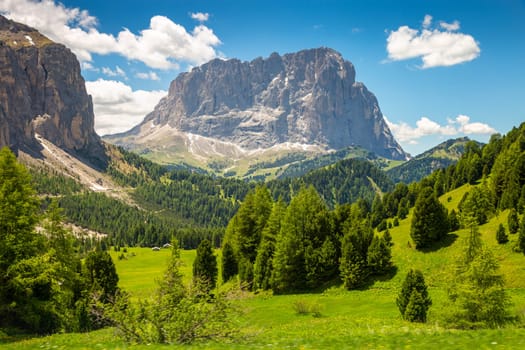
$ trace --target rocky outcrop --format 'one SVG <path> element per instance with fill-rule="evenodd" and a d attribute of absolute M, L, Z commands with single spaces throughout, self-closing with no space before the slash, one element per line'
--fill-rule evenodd
<path fill-rule="evenodd" d="M 91 98 L 86 92 L 85 82 L 80 73 L 80 65 L 74 54 L 64 46 L 53 42 L 32 28 L 9 20 L 0 15 L 0 146 L 9 146 L 13 149 L 28 149 L 33 152 L 40 146 L 34 137 L 36 133 L 67 151 L 93 158 L 103 158 L 104 151 L 100 139 L 94 130 L 94 116 Z"/>
<path fill-rule="evenodd" d="M 223 144 L 233 144 L 244 150 L 268 149 L 280 144 L 313 145 L 323 149 L 340 149 L 350 146 L 360 146 L 390 159 L 405 159 L 407 155 L 395 140 L 384 120 L 376 98 L 362 83 L 356 82 L 354 66 L 337 52 L 327 48 L 318 48 L 281 56 L 275 53 L 266 59 L 259 58 L 249 62 L 216 59 L 189 72 L 180 74 L 171 84 L 168 94 L 145 119 L 142 123 L 127 133 L 109 139 L 115 142 L 130 147 L 141 144 L 151 149 L 161 146 L 158 141 L 159 129 L 165 137 L 168 128 L 178 139 L 184 139 L 184 135 L 197 135 L 207 140 L 215 140 Z"/>

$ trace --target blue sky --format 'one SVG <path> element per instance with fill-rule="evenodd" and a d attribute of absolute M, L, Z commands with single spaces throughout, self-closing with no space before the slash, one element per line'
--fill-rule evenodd
<path fill-rule="evenodd" d="M 250 60 L 260 56 L 267 57 L 273 52 L 283 54 L 309 48 L 324 46 L 337 50 L 356 66 L 356 79 L 363 82 L 376 96 L 394 134 L 405 150 L 415 155 L 446 139 L 465 135 L 486 142 L 492 132 L 505 133 L 525 120 L 525 2 L 521 0 L 490 0 L 436 1 L 432 0 L 394 1 L 389 0 L 337 1 L 331 0 L 317 1 L 149 0 L 107 1 L 68 0 L 62 1 L 0 0 L 0 12 L 12 19 L 29 24 L 56 41 L 64 43 L 76 53 L 81 62 L 88 90 L 94 99 L 97 131 L 101 134 L 126 130 L 141 120 L 167 92 L 170 82 L 181 72 L 216 57 Z"/>

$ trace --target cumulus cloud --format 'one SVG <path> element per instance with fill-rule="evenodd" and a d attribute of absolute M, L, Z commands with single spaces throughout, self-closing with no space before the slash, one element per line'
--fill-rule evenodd
<path fill-rule="evenodd" d="M 160 79 L 160 78 L 155 72 L 151 71 L 149 72 L 140 72 L 135 75 L 136 77 L 140 79 L 147 80 L 159 81 Z"/>
<path fill-rule="evenodd" d="M 217 56 L 215 49 L 221 42 L 211 29 L 201 24 L 197 26 L 190 32 L 180 25 L 163 16 L 155 16 L 151 18 L 149 28 L 143 30 L 136 34 L 125 28 L 116 35 L 99 32 L 97 28 L 98 21 L 96 17 L 90 15 L 88 11 L 77 8 L 68 8 L 54 0 L 37 1 L 33 0 L 9 0 L 0 2 L 0 12 L 13 20 L 27 24 L 34 27 L 53 40 L 64 44 L 70 48 L 82 62 L 92 62 L 92 54 L 104 55 L 114 53 L 122 55 L 128 59 L 141 61 L 152 68 L 165 69 L 178 68 L 179 62 L 186 62 L 192 64 L 201 64 Z M 201 14 L 203 19 L 207 14 Z"/>
<path fill-rule="evenodd" d="M 470 35 L 457 32 L 460 28 L 460 24 L 457 20 L 452 23 L 441 22 L 440 25 L 441 30 L 437 28 L 431 30 L 432 18 L 430 15 L 426 15 L 423 21 L 421 30 L 411 28 L 407 26 L 401 26 L 396 30 L 390 32 L 387 41 L 387 50 L 389 59 L 396 61 L 417 58 L 421 58 L 422 62 L 422 68 L 428 68 L 442 66 L 450 66 L 474 60 L 479 56 L 480 52 L 479 46 L 475 39 Z"/>
<path fill-rule="evenodd" d="M 190 14 L 191 18 L 196 20 L 200 22 L 203 22 L 208 21 L 209 17 L 209 14 L 207 13 L 203 13 L 200 12 L 196 13 L 192 13 Z"/>
<path fill-rule="evenodd" d="M 427 117 L 423 117 L 418 120 L 415 127 L 411 126 L 405 122 L 395 123 L 385 117 L 385 121 L 399 142 L 411 144 L 416 144 L 417 140 L 425 136 L 435 135 L 440 136 L 458 136 L 462 134 L 466 134 L 489 135 L 497 132 L 496 130 L 487 124 L 476 122 L 470 122 L 470 117 L 463 115 L 459 115 L 454 119 L 448 119 L 446 125 L 442 125 L 432 120 Z"/>
<path fill-rule="evenodd" d="M 127 131 L 142 121 L 147 114 L 152 111 L 161 98 L 167 95 L 167 91 L 154 91 L 134 90 L 129 86 L 119 81 L 99 79 L 98 80 L 86 82 L 86 89 L 93 99 L 95 116 L 95 128 L 98 134 L 103 135 Z"/>

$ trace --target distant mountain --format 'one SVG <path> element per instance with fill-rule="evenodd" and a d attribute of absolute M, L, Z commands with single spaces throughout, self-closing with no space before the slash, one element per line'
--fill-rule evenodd
<path fill-rule="evenodd" d="M 446 168 L 451 165 L 457 163 L 463 154 L 465 149 L 465 145 L 471 140 L 467 137 L 448 140 L 428 150 L 421 154 L 398 166 L 388 170 L 387 173 L 394 182 L 400 182 L 409 183 L 420 180 L 429 175 L 433 172 L 438 169 Z"/>
<path fill-rule="evenodd" d="M 91 97 L 87 94 L 84 80 L 81 75 L 79 63 L 74 54 L 63 45 L 55 43 L 32 28 L 9 20 L 0 15 L 0 146 L 9 146 L 14 150 L 23 150 L 37 155 L 44 147 L 36 137 L 40 137 L 69 152 L 101 161 L 105 158 L 102 143 L 94 128 L 94 117 Z"/>
<path fill-rule="evenodd" d="M 175 163 L 183 161 L 193 165 L 202 164 L 217 172 L 213 165 L 221 164 L 220 171 L 226 172 L 237 171 L 237 175 L 243 175 L 249 165 L 276 160 L 294 154 L 316 155 L 353 146 L 358 146 L 389 159 L 405 159 L 407 155 L 396 141 L 384 120 L 377 99 L 361 82 L 355 82 L 355 67 L 337 52 L 327 48 L 318 48 L 280 56 L 276 52 L 266 59 L 258 58 L 250 62 L 242 62 L 236 59 L 227 60 L 215 59 L 186 73 L 180 74 L 171 84 L 168 96 L 162 99 L 151 114 L 146 116 L 143 122 L 128 132 L 108 137 L 104 139 L 145 155 L 149 158 L 165 163 Z"/>

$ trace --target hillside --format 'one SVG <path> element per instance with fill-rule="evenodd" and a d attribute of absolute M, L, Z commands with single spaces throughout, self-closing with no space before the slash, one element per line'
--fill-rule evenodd
<path fill-rule="evenodd" d="M 387 173 L 394 182 L 400 182 L 409 183 L 419 181 L 433 172 L 439 169 L 444 169 L 451 165 L 456 163 L 461 157 L 464 152 L 466 143 L 470 141 L 467 137 L 448 140 L 399 165 L 387 170 Z"/>

